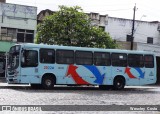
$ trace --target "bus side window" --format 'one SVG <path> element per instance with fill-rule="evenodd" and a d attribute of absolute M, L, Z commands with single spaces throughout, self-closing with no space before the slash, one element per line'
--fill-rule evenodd
<path fill-rule="evenodd" d="M 76 63 L 76 64 L 81 65 L 93 65 L 93 55 L 91 51 L 76 51 L 75 55 Z"/>
<path fill-rule="evenodd" d="M 112 66 L 126 67 L 127 65 L 127 54 L 119 53 L 112 53 Z"/>
<path fill-rule="evenodd" d="M 144 64 L 143 55 L 139 54 L 128 54 L 128 66 L 131 67 L 144 67 Z"/>
<path fill-rule="evenodd" d="M 40 62 L 43 63 L 50 63 L 48 64 L 52 63 L 55 63 L 55 51 L 52 49 L 40 49 Z"/>
<path fill-rule="evenodd" d="M 148 68 L 153 68 L 154 66 L 154 57 L 151 55 L 145 55 L 144 57 L 145 67 Z"/>
<path fill-rule="evenodd" d="M 59 64 L 74 64 L 74 51 L 72 50 L 57 50 L 56 53 L 56 62 Z"/>
<path fill-rule="evenodd" d="M 94 55 L 94 65 L 103 66 L 110 66 L 110 53 L 102 52 L 95 52 Z"/>

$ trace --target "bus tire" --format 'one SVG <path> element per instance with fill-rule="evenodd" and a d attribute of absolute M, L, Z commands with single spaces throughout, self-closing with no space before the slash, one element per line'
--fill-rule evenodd
<path fill-rule="evenodd" d="M 116 77 L 114 80 L 113 89 L 116 90 L 120 90 L 124 89 L 125 84 L 125 80 L 124 77 L 120 76 Z"/>
<path fill-rule="evenodd" d="M 53 89 L 53 88 L 55 84 L 55 82 L 54 77 L 50 75 L 47 75 L 43 77 L 42 82 L 42 87 L 45 89 L 49 89 L 47 90 L 52 89 Z"/>

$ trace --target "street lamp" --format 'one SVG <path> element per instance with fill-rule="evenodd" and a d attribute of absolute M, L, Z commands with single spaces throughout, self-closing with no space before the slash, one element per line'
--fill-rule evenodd
<path fill-rule="evenodd" d="M 142 15 L 140 19 L 140 22 L 143 17 L 148 17 L 146 15 Z"/>

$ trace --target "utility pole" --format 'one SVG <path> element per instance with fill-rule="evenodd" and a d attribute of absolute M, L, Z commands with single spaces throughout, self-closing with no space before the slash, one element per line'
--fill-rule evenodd
<path fill-rule="evenodd" d="M 133 21 L 132 25 L 132 29 L 131 40 L 131 50 L 133 50 L 133 46 L 134 36 L 133 37 L 134 33 L 135 20 L 135 13 L 136 9 L 136 5 L 135 3 L 134 9 L 132 10 L 134 10 L 133 14 L 133 18 L 132 23 Z"/>

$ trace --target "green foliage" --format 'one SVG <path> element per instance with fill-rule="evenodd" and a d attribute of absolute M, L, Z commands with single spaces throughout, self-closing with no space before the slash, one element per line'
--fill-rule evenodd
<path fill-rule="evenodd" d="M 118 46 L 117 45 L 111 38 L 108 33 L 105 32 L 100 29 L 101 28 L 91 26 L 91 22 L 87 14 L 85 14 L 79 6 L 72 7 L 60 6 L 60 11 L 58 11 L 52 15 L 46 17 L 41 24 L 38 25 L 37 30 L 37 39 L 36 43 L 54 44 L 63 45 L 73 46 L 88 47 L 108 48 L 115 48 Z"/>

